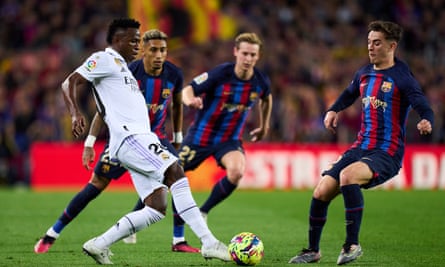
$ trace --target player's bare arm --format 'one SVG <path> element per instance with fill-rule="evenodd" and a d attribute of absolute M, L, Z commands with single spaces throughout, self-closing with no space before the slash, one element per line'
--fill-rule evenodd
<path fill-rule="evenodd" d="M 203 107 L 203 105 L 201 97 L 199 97 L 195 96 L 193 89 L 194 88 L 190 85 L 187 85 L 182 91 L 182 101 L 184 104 L 184 105 L 198 109 L 202 109 Z"/>
<path fill-rule="evenodd" d="M 333 111 L 328 111 L 325 116 L 324 123 L 325 128 L 326 128 L 334 134 L 336 133 L 336 130 L 335 130 L 337 126 L 338 118 L 337 112 Z"/>
<path fill-rule="evenodd" d="M 86 126 L 86 120 L 84 116 L 81 112 L 78 105 L 77 100 L 77 94 L 78 88 L 88 85 L 88 81 L 79 74 L 74 72 L 64 81 L 62 85 L 62 89 L 64 100 L 72 119 L 72 133 L 75 138 L 79 138 L 84 134 Z"/>
<path fill-rule="evenodd" d="M 172 115 L 173 121 L 172 119 L 173 135 L 173 144 L 176 149 L 180 149 L 179 148 L 182 142 L 183 136 L 182 137 L 183 119 L 183 114 L 182 97 L 182 93 L 178 93 L 173 95 L 172 104 Z"/>
<path fill-rule="evenodd" d="M 96 112 L 95 116 L 94 117 L 90 126 L 89 134 L 84 143 L 84 147 L 82 155 L 82 164 L 87 170 L 91 170 L 93 168 L 89 165 L 94 162 L 95 156 L 94 144 L 97 136 L 98 136 L 103 125 L 105 125 L 105 124 L 101 116 Z"/>
<path fill-rule="evenodd" d="M 253 142 L 259 141 L 263 139 L 268 133 L 270 126 L 270 120 L 272 109 L 272 95 L 269 95 L 266 99 L 262 100 L 261 99 L 258 106 L 259 108 L 259 116 L 260 126 L 250 132 L 251 140 Z"/>

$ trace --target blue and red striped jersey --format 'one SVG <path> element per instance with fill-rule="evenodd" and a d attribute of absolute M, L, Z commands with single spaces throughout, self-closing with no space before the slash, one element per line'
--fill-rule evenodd
<path fill-rule="evenodd" d="M 340 96 L 334 104 L 329 110 L 338 112 L 349 106 L 360 96 L 362 104 L 361 123 L 361 128 L 358 134 L 357 139 L 352 146 L 367 150 L 376 149 L 382 150 L 402 161 L 404 153 L 406 125 L 406 121 L 409 111 L 413 108 L 419 114 L 422 119 L 426 119 L 433 123 L 433 112 L 427 100 L 418 83 L 412 74 L 407 64 L 396 58 L 394 67 L 383 70 L 375 70 L 372 64 L 368 64 L 357 71 L 351 83 Z"/>
<path fill-rule="evenodd" d="M 129 68 L 135 77 L 144 96 L 148 107 L 151 129 L 160 139 L 167 138 L 165 123 L 173 94 L 181 93 L 183 85 L 183 78 L 182 71 L 177 66 L 166 60 L 163 65 L 163 70 L 159 76 L 153 76 L 149 75 L 145 72 L 142 59 L 129 63 Z"/>
<path fill-rule="evenodd" d="M 236 77 L 234 71 L 235 63 L 224 63 L 207 72 L 195 77 L 191 84 L 193 88 L 195 95 L 203 97 L 203 108 L 198 110 L 185 138 L 184 142 L 202 146 L 217 144 L 229 140 L 241 140 L 244 126 L 249 112 L 254 104 L 260 99 L 264 99 L 270 95 L 270 82 L 267 76 L 255 68 L 253 77 L 249 80 L 242 80 Z"/>

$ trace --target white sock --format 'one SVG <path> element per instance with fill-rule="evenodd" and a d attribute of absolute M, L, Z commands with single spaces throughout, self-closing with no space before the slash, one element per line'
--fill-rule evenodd
<path fill-rule="evenodd" d="M 60 234 L 54 231 L 53 227 L 52 227 L 48 229 L 46 233 L 46 235 L 47 235 L 56 239 L 58 238 Z"/>
<path fill-rule="evenodd" d="M 181 242 L 184 242 L 185 241 L 185 237 L 173 237 L 173 244 L 177 244 Z"/>
<path fill-rule="evenodd" d="M 100 248 L 107 248 L 116 242 L 147 227 L 152 224 L 156 223 L 165 217 L 162 213 L 150 207 L 146 206 L 143 209 L 129 213 L 121 218 L 117 223 L 96 239 L 95 244 L 97 246 Z"/>
<path fill-rule="evenodd" d="M 201 241 L 204 246 L 210 246 L 218 241 L 211 232 L 203 218 L 202 219 L 201 213 L 192 195 L 189 184 L 188 179 L 185 177 L 180 179 L 171 185 L 170 189 L 172 196 L 174 202 L 178 213 L 185 222 L 189 225 L 192 230 Z"/>

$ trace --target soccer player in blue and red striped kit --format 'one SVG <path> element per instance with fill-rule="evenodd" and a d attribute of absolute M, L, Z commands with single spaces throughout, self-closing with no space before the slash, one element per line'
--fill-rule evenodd
<path fill-rule="evenodd" d="M 270 89 L 270 82 L 267 76 L 258 70 L 255 66 L 260 57 L 262 42 L 255 33 L 241 33 L 235 39 L 235 45 L 233 51 L 236 61 L 232 63 L 224 63 L 207 72 L 195 77 L 191 83 L 183 89 L 183 103 L 187 106 L 198 109 L 195 118 L 186 135 L 179 151 L 179 157 L 185 171 L 194 170 L 207 158 L 213 156 L 221 167 L 225 169 L 226 175 L 215 184 L 209 197 L 200 208 L 202 214 L 205 218 L 211 209 L 230 195 L 236 188 L 244 173 L 246 161 L 242 141 L 242 136 L 246 120 L 252 107 L 258 102 L 259 112 L 259 120 L 258 127 L 250 131 L 251 141 L 260 141 L 267 133 L 269 128 L 272 105 L 272 97 Z"/>
<path fill-rule="evenodd" d="M 328 169 L 322 173 L 322 178 L 314 190 L 309 215 L 309 247 L 303 250 L 288 263 L 307 263 L 318 262 L 321 257 L 319 245 L 323 227 L 326 223 L 328 207 L 331 201 L 339 194 L 343 196 L 345 212 L 346 230 L 346 236 L 343 247 L 337 260 L 337 264 L 341 265 L 355 260 L 363 254 L 359 241 L 359 234 L 364 206 L 364 202 L 361 188 L 367 189 L 382 184 L 398 174 L 404 154 L 406 123 L 408 113 L 412 107 L 421 117 L 416 127 L 421 135 L 431 134 L 434 114 L 419 84 L 413 76 L 407 64 L 395 57 L 395 52 L 402 35 L 402 28 L 393 22 L 385 21 L 374 21 L 368 25 L 368 48 L 370 63 L 357 71 L 351 83 L 342 93 L 333 105 L 329 108 L 324 120 L 325 127 L 335 133 L 338 119 L 338 113 L 353 104 L 357 98 L 361 97 L 362 107 L 362 123 L 357 139 L 349 149 Z"/>

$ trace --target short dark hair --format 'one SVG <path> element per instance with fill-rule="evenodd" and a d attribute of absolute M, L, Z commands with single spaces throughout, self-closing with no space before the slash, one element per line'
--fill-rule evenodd
<path fill-rule="evenodd" d="M 149 30 L 144 33 L 142 39 L 144 43 L 148 43 L 151 40 L 162 40 L 167 41 L 168 37 L 168 35 L 161 31 L 157 29 L 151 29 L 153 30 Z"/>
<path fill-rule="evenodd" d="M 140 25 L 140 24 L 137 20 L 130 18 L 120 18 L 112 21 L 109 26 L 106 40 L 108 44 L 112 44 L 112 40 L 116 32 L 120 29 L 127 30 L 125 29 L 132 28 L 139 29 Z"/>
<path fill-rule="evenodd" d="M 402 27 L 397 24 L 393 22 L 387 21 L 383 21 L 377 20 L 379 21 L 374 21 L 369 24 L 368 27 L 368 33 L 371 31 L 381 32 L 384 33 L 386 39 L 396 41 L 397 43 L 401 40 L 403 32 L 403 31 Z"/>

